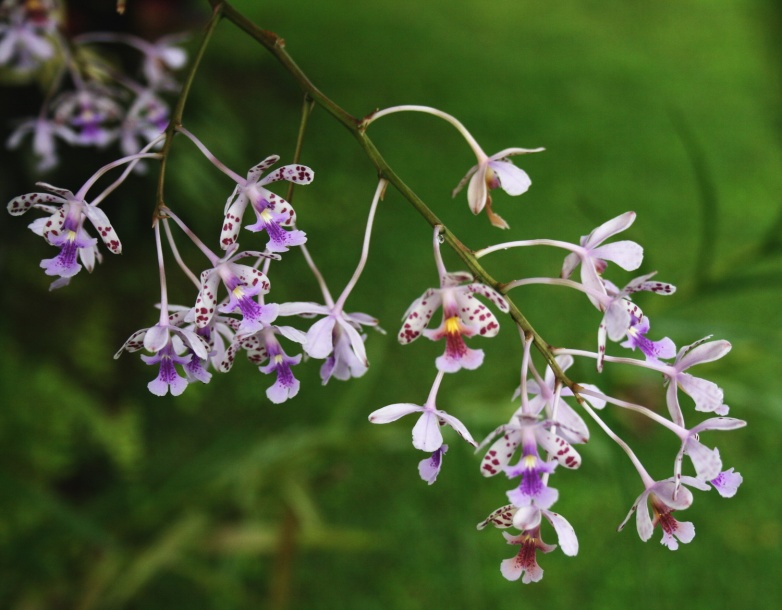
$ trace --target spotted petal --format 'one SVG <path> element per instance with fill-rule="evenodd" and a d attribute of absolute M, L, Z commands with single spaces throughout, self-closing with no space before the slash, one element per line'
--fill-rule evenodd
<path fill-rule="evenodd" d="M 247 177 L 248 182 L 257 182 L 264 171 L 279 161 L 279 155 L 271 155 L 249 170 Z"/>
<path fill-rule="evenodd" d="M 22 215 L 32 207 L 47 203 L 66 203 L 65 199 L 49 193 L 28 193 L 14 198 L 7 204 L 7 210 L 11 215 L 16 216 Z"/>
<path fill-rule="evenodd" d="M 493 476 L 504 470 L 521 442 L 522 438 L 522 431 L 516 428 L 508 430 L 497 440 L 493 443 L 483 458 L 481 465 L 481 474 L 485 477 Z"/>
<path fill-rule="evenodd" d="M 433 314 L 440 306 L 442 301 L 440 291 L 435 289 L 430 289 L 425 292 L 423 296 L 414 301 L 406 313 L 402 327 L 398 335 L 398 339 L 401 344 L 407 344 L 418 338 L 423 330 L 428 324 Z"/>
<path fill-rule="evenodd" d="M 111 252 L 115 254 L 120 254 L 122 249 L 120 241 L 106 214 L 99 208 L 92 205 L 85 205 L 84 210 L 85 214 L 95 228 L 104 243 Z"/>
<path fill-rule="evenodd" d="M 282 166 L 259 181 L 259 184 L 263 185 L 282 180 L 298 184 L 310 184 L 314 178 L 314 174 L 313 170 L 306 166 L 297 164 Z"/>

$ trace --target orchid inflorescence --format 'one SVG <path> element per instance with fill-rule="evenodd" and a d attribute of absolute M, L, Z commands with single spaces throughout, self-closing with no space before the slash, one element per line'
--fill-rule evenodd
<path fill-rule="evenodd" d="M 344 121 L 345 112 L 300 78 L 311 97 L 352 128 L 379 170 L 380 177 L 370 204 L 362 249 L 354 274 L 335 299 L 308 250 L 291 201 L 294 185 L 309 185 L 315 172 L 297 159 L 278 167 L 279 156 L 269 155 L 242 175 L 225 166 L 180 120 L 186 94 L 178 100 L 180 116 L 171 117 L 157 94 L 175 88 L 169 71 L 186 63 L 171 37 L 151 44 L 125 35 L 91 34 L 66 42 L 50 9 L 32 13 L 26 2 L 4 2 L 5 23 L 0 26 L 0 64 L 28 71 L 60 54 L 75 88 L 46 103 L 40 117 L 20 126 L 8 142 L 14 148 L 25 131 L 32 131 L 41 171 L 55 164 L 54 136 L 71 145 L 105 145 L 119 138 L 125 156 L 99 169 L 77 192 L 40 182 L 42 190 L 13 198 L 7 208 L 15 216 L 34 209 L 44 214 L 28 227 L 60 252 L 39 264 L 53 278 L 52 288 L 64 287 L 84 267 L 90 273 L 103 258 L 97 239 L 88 232 L 87 220 L 110 253 L 121 253 L 121 239 L 100 204 L 125 181 L 142 160 L 164 160 L 176 133 L 190 140 L 211 164 L 236 184 L 226 201 L 213 251 L 160 196 L 155 208 L 154 229 L 160 284 L 157 322 L 132 334 L 116 354 L 146 350 L 142 361 L 159 369 L 147 388 L 155 395 L 180 395 L 192 382 L 208 383 L 213 373 L 227 373 L 242 350 L 261 373 L 275 376 L 265 395 L 276 404 L 295 398 L 301 386 L 291 370 L 305 359 L 321 359 L 321 382 L 361 377 L 368 369 L 364 326 L 380 330 L 377 319 L 365 313 L 347 313 L 345 307 L 367 261 L 375 213 L 389 183 L 399 189 L 433 226 L 433 252 L 438 282 L 410 304 L 397 337 L 405 346 L 421 337 L 445 343 L 434 363 L 435 378 L 424 404 L 396 402 L 373 411 L 368 421 L 382 425 L 415 413 L 411 444 L 427 455 L 417 464 L 420 477 L 431 486 L 440 474 L 448 448 L 441 427 L 446 426 L 482 454 L 480 473 L 487 478 L 502 474 L 514 481 L 502 504 L 477 526 L 501 528 L 508 544 L 520 546 L 518 554 L 501 562 L 501 572 L 508 580 L 537 581 L 543 578 L 536 551 L 549 552 L 557 546 L 543 541 L 544 520 L 552 526 L 562 551 L 569 556 L 579 552 L 575 530 L 565 517 L 553 510 L 560 492 L 549 484 L 558 467 L 577 470 L 583 460 L 575 447 L 590 440 L 584 414 L 622 448 L 637 471 L 643 489 L 620 528 L 636 513 L 638 535 L 646 542 L 659 524 L 664 545 L 672 550 L 694 538 L 694 526 L 672 516 L 693 504 L 692 488 L 732 497 L 743 480 L 740 474 L 724 466 L 719 451 L 700 442 L 701 432 L 741 428 L 746 422 L 730 417 L 718 384 L 687 372 L 695 365 L 718 360 L 731 350 L 730 342 L 705 337 L 677 350 L 671 338 L 651 339 L 649 319 L 633 299 L 639 291 L 672 296 L 676 287 L 643 273 L 620 288 L 603 276 L 611 264 L 635 272 L 643 261 L 643 248 L 631 240 L 611 240 L 635 222 L 634 211 L 609 219 L 575 243 L 550 239 L 510 240 L 475 251 L 465 248 L 369 147 L 366 129 L 380 118 L 399 112 L 424 112 L 449 122 L 464 138 L 477 160 L 453 192 L 454 197 L 466 185 L 469 210 L 476 215 L 484 211 L 493 226 L 509 228 L 493 209 L 492 189 L 518 197 L 531 187 L 530 176 L 511 162 L 510 156 L 541 152 L 543 148 L 510 148 L 488 156 L 464 126 L 450 114 L 425 106 L 397 106 L 372 113 L 362 120 Z M 442 383 L 456 373 L 477 370 L 484 362 L 484 352 L 473 345 L 473 337 L 496 337 L 502 322 L 492 309 L 506 316 L 502 324 L 515 326 L 520 338 L 520 373 L 510 417 L 478 444 L 464 423 L 437 405 Z M 508 292 L 532 285 L 560 286 L 581 292 L 598 312 L 596 351 L 546 345 L 511 300 Z M 144 87 L 123 77 L 117 81 L 137 96 L 123 115 L 112 86 L 85 80 L 72 59 L 80 44 L 123 42 L 143 52 Z M 626 442 L 611 430 L 599 412 L 609 407 L 641 414 L 677 436 L 681 444 L 668 476 L 655 480 Z M 660 409 L 628 402 L 587 383 L 574 383 L 566 374 L 577 358 L 594 360 L 598 373 L 608 364 L 650 369 L 662 375 Z M 556 276 L 520 278 L 500 285 L 484 272 L 477 260 L 498 251 L 536 246 L 559 248 L 567 252 Z M 276 263 L 293 249 L 301 251 L 321 291 L 323 302 L 267 302 Z M 168 301 L 164 243 L 194 286 L 192 302 L 175 306 Z M 197 274 L 183 261 L 173 235 L 176 229 L 189 239 L 205 258 Z M 471 270 L 448 271 L 440 250 L 447 241 Z M 688 427 L 680 394 L 688 394 L 696 411 L 715 415 Z M 226 3 L 214 3 L 217 9 L 201 45 L 204 49 L 219 17 L 237 15 Z M 248 251 L 239 245 L 242 227 L 252 233 L 263 233 L 262 244 Z M 279 324 L 282 317 L 319 318 L 306 330 Z M 93 198 L 87 196 L 99 179 L 121 169 L 114 182 Z M 609 353 L 609 342 L 642 355 Z M 249 33 L 263 42 L 269 34 L 242 23 Z M 285 198 L 271 189 L 282 181 L 291 185 Z M 533 346 L 542 354 L 544 370 L 534 363 Z M 693 464 L 694 476 L 684 475 L 684 456 Z M 440 309 L 440 324 L 431 322 Z"/>

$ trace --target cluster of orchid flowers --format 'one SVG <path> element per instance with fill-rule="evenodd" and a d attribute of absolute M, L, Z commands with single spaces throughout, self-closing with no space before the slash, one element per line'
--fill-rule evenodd
<path fill-rule="evenodd" d="M 0 6 L 0 70 L 17 78 L 37 77 L 46 71 L 47 91 L 37 116 L 20 120 L 6 142 L 10 149 L 18 149 L 29 134 L 38 172 L 45 172 L 58 166 L 57 141 L 71 146 L 105 148 L 117 142 L 123 155 L 131 155 L 159 136 L 168 125 L 170 112 L 165 96 L 180 89 L 172 74 L 187 62 L 187 53 L 177 45 L 185 39 L 182 35 L 165 36 L 153 43 L 127 33 L 93 32 L 70 36 L 65 30 L 63 20 L 64 11 L 56 0 L 4 0 Z M 140 54 L 139 78 L 132 78 L 117 62 L 104 60 L 105 54 L 95 53 L 91 48 L 96 44 L 118 44 L 132 48 Z M 136 171 L 143 171 L 143 164 L 135 164 Z"/>
<path fill-rule="evenodd" d="M 596 352 L 563 348 L 547 350 L 551 360 L 541 375 L 530 356 L 535 335 L 517 323 L 522 345 L 520 384 L 512 397 L 519 402 L 509 421 L 496 429 L 478 446 L 465 425 L 454 416 L 437 408 L 435 402 L 444 374 L 476 369 L 483 363 L 483 351 L 469 347 L 464 340 L 475 336 L 492 337 L 499 332 L 499 323 L 493 312 L 475 298 L 480 294 L 505 314 L 509 312 L 509 301 L 494 288 L 476 281 L 471 273 L 446 271 L 440 252 L 442 227 L 434 227 L 434 257 L 440 280 L 439 288 L 430 288 L 409 307 L 397 338 L 404 345 L 423 335 L 432 340 L 445 340 L 445 352 L 435 360 L 436 378 L 425 404 L 395 403 L 377 410 L 369 416 L 370 423 L 390 423 L 409 413 L 420 414 L 411 434 L 414 447 L 430 454 L 418 464 L 420 477 L 431 485 L 438 477 L 448 447 L 439 428 L 447 424 L 478 451 L 484 451 L 480 473 L 488 478 L 501 473 L 519 482 L 506 493 L 508 502 L 495 510 L 476 527 L 514 528 L 519 533 L 502 532 L 508 544 L 520 546 L 517 555 L 500 563 L 503 576 L 526 583 L 539 581 L 544 574 L 536 559 L 537 550 L 547 554 L 557 547 L 542 540 L 541 527 L 544 519 L 553 527 L 562 551 L 568 556 L 578 553 L 578 541 L 573 526 L 561 515 L 551 510 L 560 493 L 548 484 L 557 467 L 577 469 L 582 460 L 574 445 L 588 442 L 589 430 L 579 411 L 564 400 L 568 396 L 626 452 L 641 478 L 644 490 L 633 505 L 620 530 L 635 512 L 640 539 L 647 541 L 658 524 L 662 531 L 662 544 L 672 550 L 694 538 L 693 523 L 678 521 L 671 513 L 688 508 L 694 500 L 690 489 L 715 489 L 723 497 L 733 497 L 743 479 L 732 467 L 724 470 L 719 450 L 700 443 L 700 432 L 743 428 L 745 421 L 728 417 L 722 390 L 715 383 L 686 372 L 695 365 L 720 359 L 732 348 L 729 342 L 706 337 L 678 350 L 670 338 L 650 339 L 650 322 L 631 296 L 641 291 L 671 296 L 676 287 L 653 279 L 655 272 L 639 276 L 620 289 L 602 275 L 610 262 L 629 272 L 639 269 L 643 258 L 643 247 L 630 240 L 605 242 L 631 226 L 637 215 L 629 211 L 602 224 L 575 244 L 549 239 L 505 242 L 473 252 L 476 259 L 497 251 L 530 246 L 554 246 L 568 251 L 558 277 L 523 278 L 503 285 L 503 293 L 525 285 L 540 284 L 564 286 L 583 292 L 602 316 L 598 325 Z M 668 418 L 647 407 L 611 397 L 593 385 L 572 383 L 564 374 L 576 357 L 593 358 L 599 373 L 607 361 L 655 370 L 662 375 Z M 670 477 L 655 481 L 629 446 L 611 430 L 597 412 L 608 404 L 641 413 L 674 433 L 681 442 Z M 542 149 L 510 149 L 489 157 L 468 137 L 479 161 L 453 193 L 469 182 L 468 201 L 474 214 L 485 209 L 492 224 L 505 229 L 508 225 L 491 210 L 490 189 L 501 188 L 513 196 L 525 192 L 531 183 L 527 175 L 508 160 L 507 155 L 537 152 Z M 680 391 L 691 397 L 696 411 L 717 415 L 688 428 L 679 399 Z M 607 355 L 607 340 L 641 353 L 644 359 Z M 410 106 L 402 108 L 434 114 L 463 129 L 453 117 L 426 107 Z M 426 328 L 438 308 L 442 308 L 442 321 L 437 329 Z M 690 457 L 696 476 L 682 474 L 683 456 Z M 569 279 L 580 265 L 580 282 Z"/>
<path fill-rule="evenodd" d="M 301 345 L 306 357 L 325 360 L 320 371 L 324 385 L 333 377 L 342 380 L 363 375 L 368 367 L 362 326 L 377 327 L 378 320 L 366 314 L 344 312 L 345 304 L 366 263 L 374 215 L 387 183 L 381 179 L 371 205 L 362 254 L 353 277 L 335 300 L 305 247 L 306 234 L 296 227 L 296 215 L 290 202 L 266 187 L 280 181 L 301 185 L 312 183 L 314 172 L 302 164 L 285 165 L 263 175 L 280 160 L 275 154 L 250 169 L 245 179 L 221 163 L 196 136 L 180 125 L 178 131 L 190 138 L 212 163 L 237 183 L 225 206 L 219 244 L 223 254 L 214 253 L 170 208 L 163 206 L 154 225 L 161 286 L 158 322 L 133 333 L 116 354 L 146 349 L 150 354 L 141 356 L 145 363 L 158 366 L 158 376 L 147 385 L 154 395 L 180 395 L 191 382 L 209 383 L 213 372 L 228 372 L 241 349 L 263 374 L 275 374 L 275 381 L 265 392 L 271 401 L 279 404 L 298 394 L 299 384 L 290 367 L 300 363 L 303 354 L 291 356 L 284 349 L 279 338 Z M 40 262 L 46 274 L 57 277 L 50 287 L 64 287 L 83 267 L 91 272 L 101 258 L 97 238 L 90 235 L 84 225 L 88 220 L 111 253 L 123 251 L 116 231 L 99 205 L 126 179 L 135 165 L 143 159 L 160 157 L 159 153 L 147 151 L 159 143 L 155 139 L 139 153 L 122 158 L 101 168 L 76 193 L 41 182 L 37 184 L 49 192 L 30 193 L 13 198 L 7 207 L 10 214 L 19 216 L 34 208 L 45 213 L 28 227 L 60 250 L 55 257 Z M 265 300 L 270 291 L 269 268 L 293 247 L 301 248 L 322 290 L 324 303 L 304 302 L 272 303 Z M 172 305 L 168 300 L 161 226 L 172 254 L 198 291 L 191 306 Z M 176 225 L 204 255 L 209 266 L 197 276 L 182 260 L 170 224 Z M 249 206 L 256 220 L 243 228 L 268 237 L 263 250 L 241 250 L 237 239 Z M 87 195 L 98 180 L 112 170 L 125 166 L 120 176 L 91 201 Z M 279 323 L 279 318 L 287 316 L 320 317 L 306 332 Z"/>
<path fill-rule="evenodd" d="M 418 416 L 412 431 L 412 445 L 428 455 L 418 463 L 419 476 L 431 485 L 437 480 L 447 448 L 441 428 L 446 425 L 479 451 L 485 450 L 479 471 L 486 477 L 503 474 L 515 482 L 504 503 L 477 526 L 516 530 L 503 533 L 508 543 L 521 547 L 517 555 L 500 563 L 504 577 L 529 583 L 543 578 L 536 551 L 549 552 L 557 546 L 543 542 L 541 531 L 544 519 L 553 527 L 564 554 L 576 555 L 579 544 L 573 526 L 552 509 L 560 493 L 548 484 L 557 467 L 577 469 L 582 460 L 575 446 L 590 439 L 584 413 L 624 450 L 639 474 L 644 489 L 619 529 L 636 513 L 638 535 L 646 542 L 659 524 L 664 545 L 673 550 L 694 538 L 694 525 L 674 519 L 673 513 L 692 505 L 692 488 L 734 496 L 743 478 L 732 468 L 724 469 L 719 451 L 700 442 L 700 432 L 741 428 L 746 422 L 730 417 L 718 385 L 687 372 L 691 367 L 719 359 L 732 348 L 728 342 L 707 337 L 678 350 L 670 338 L 650 339 L 650 322 L 632 298 L 638 292 L 673 295 L 675 287 L 642 274 L 620 289 L 603 276 L 610 262 L 629 272 L 639 269 L 643 258 L 642 246 L 629 240 L 607 241 L 633 224 L 636 213 L 628 212 L 602 224 L 576 244 L 549 239 L 504 242 L 469 254 L 475 259 L 506 249 L 546 245 L 568 251 L 558 277 L 522 278 L 502 285 L 502 293 L 471 273 L 447 271 L 442 258 L 443 226 L 434 226 L 433 250 L 440 286 L 426 290 L 406 311 L 397 340 L 406 345 L 423 335 L 433 341 L 444 341 L 444 352 L 435 359 L 435 378 L 425 403 L 393 403 L 371 413 L 370 423 L 391 423 L 410 413 Z M 305 358 L 321 359 L 321 382 L 361 377 L 368 369 L 364 327 L 381 329 L 371 315 L 345 312 L 346 303 L 366 264 L 375 214 L 388 182 L 381 176 L 370 206 L 360 258 L 352 277 L 335 300 L 309 252 L 290 200 L 294 185 L 310 185 L 315 172 L 298 162 L 273 169 L 280 157 L 272 154 L 241 176 L 219 161 L 197 137 L 181 125 L 163 132 L 169 116 L 156 94 L 173 86 L 169 71 L 184 64 L 184 55 L 166 39 L 152 45 L 126 36 L 93 33 L 65 43 L 48 3 L 4 2 L 6 24 L 0 25 L 0 63 L 25 71 L 60 54 L 77 90 L 48 103 L 39 118 L 20 126 L 9 141 L 14 146 L 25 131 L 32 131 L 42 170 L 55 164 L 54 136 L 73 144 L 105 145 L 119 137 L 125 156 L 101 168 L 75 192 L 39 182 L 44 191 L 22 195 L 10 200 L 7 211 L 16 217 L 34 209 L 44 214 L 28 227 L 60 251 L 40 264 L 56 289 L 66 285 L 83 267 L 90 273 L 102 259 L 97 237 L 112 254 L 122 252 L 120 238 L 100 205 L 144 160 L 163 158 L 158 145 L 178 132 L 190 140 L 213 165 L 236 184 L 225 204 L 216 253 L 169 207 L 159 202 L 154 223 L 160 282 L 159 316 L 153 325 L 134 332 L 116 354 L 146 350 L 141 360 L 159 368 L 147 387 L 153 395 L 180 395 L 191 382 L 209 383 L 213 372 L 228 372 L 241 350 L 262 373 L 276 376 L 266 395 L 277 404 L 297 396 L 299 384 L 291 369 Z M 478 444 L 462 421 L 436 406 L 445 375 L 481 367 L 485 352 L 467 345 L 466 339 L 497 336 L 501 324 L 481 298 L 507 315 L 516 309 L 506 293 L 533 283 L 566 287 L 582 292 L 599 313 L 596 351 L 543 347 L 532 329 L 515 321 L 521 340 L 520 384 L 513 396 L 518 405 L 508 421 Z M 543 149 L 510 148 L 488 156 L 459 121 L 444 112 L 424 106 L 399 106 L 375 112 L 362 121 L 361 130 L 385 115 L 403 111 L 424 112 L 446 120 L 462 134 L 478 160 L 452 194 L 466 186 L 469 208 L 475 215 L 485 211 L 493 226 L 509 228 L 493 209 L 491 191 L 500 188 L 513 197 L 525 193 L 531 184 L 528 174 L 510 161 L 511 156 L 538 152 Z M 96 42 L 125 42 L 143 51 L 147 87 L 139 88 L 122 79 L 140 107 L 121 114 L 109 87 L 84 81 L 72 59 L 76 46 Z M 612 397 L 593 385 L 573 383 L 565 374 L 576 357 L 594 359 L 599 372 L 607 362 L 655 370 L 662 376 L 668 417 L 650 408 Z M 677 435 L 681 443 L 670 477 L 654 480 L 628 445 L 598 415 L 608 405 L 640 413 Z M 294 247 L 302 253 L 322 293 L 323 303 L 306 302 L 268 303 L 273 265 Z M 172 305 L 168 299 L 164 244 L 195 288 L 193 305 Z M 198 275 L 184 262 L 174 238 L 174 228 L 184 234 L 206 259 Z M 689 395 L 696 411 L 716 415 L 688 428 L 679 392 Z M 266 233 L 264 249 L 242 250 L 238 242 L 242 226 L 252 233 Z M 306 331 L 278 323 L 281 317 L 319 318 Z M 607 354 L 608 340 L 644 355 L 642 359 Z M 91 199 L 88 194 L 99 181 L 115 170 L 122 170 L 112 183 Z M 543 374 L 536 368 L 531 349 L 536 342 L 547 362 Z M 287 199 L 269 189 L 280 181 L 290 183 Z M 683 475 L 684 455 L 693 463 L 695 476 Z M 283 342 L 295 343 L 302 352 L 290 356 Z M 438 309 L 443 310 L 439 327 L 428 327 Z M 247 207 L 253 210 L 254 222 L 245 221 Z M 570 279 L 580 265 L 580 282 Z M 108 125 L 114 120 L 122 124 L 114 131 Z M 98 236 L 89 234 L 87 220 Z"/>

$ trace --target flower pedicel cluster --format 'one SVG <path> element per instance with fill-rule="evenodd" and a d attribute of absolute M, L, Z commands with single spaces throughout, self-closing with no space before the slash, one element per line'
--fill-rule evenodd
<path fill-rule="evenodd" d="M 728 416 L 722 390 L 714 383 L 687 372 L 695 365 L 720 359 L 730 351 L 730 343 L 706 337 L 678 350 L 670 338 L 650 339 L 650 322 L 632 298 L 638 292 L 673 295 L 675 287 L 643 274 L 620 289 L 603 276 L 610 263 L 632 272 L 642 265 L 642 246 L 628 240 L 610 240 L 633 224 L 636 214 L 630 211 L 600 225 L 576 244 L 548 239 L 505 242 L 473 252 L 461 245 L 426 207 L 433 230 L 433 250 L 440 286 L 427 289 L 407 310 L 397 339 L 404 345 L 421 337 L 444 342 L 444 352 L 435 359 L 435 380 L 424 404 L 394 403 L 374 411 L 368 420 L 381 425 L 415 413 L 412 445 L 427 454 L 419 464 L 419 475 L 430 484 L 437 480 L 447 449 L 441 427 L 446 425 L 484 454 L 479 469 L 486 478 L 502 474 L 513 482 L 506 501 L 477 526 L 501 528 L 508 544 L 520 546 L 516 555 L 501 562 L 501 573 L 510 580 L 539 581 L 544 573 L 536 559 L 537 550 L 548 553 L 557 546 L 543 541 L 544 521 L 551 525 L 564 554 L 574 555 L 579 551 L 575 529 L 554 509 L 560 491 L 549 483 L 557 468 L 576 469 L 582 462 L 576 446 L 587 442 L 590 434 L 584 413 L 623 449 L 638 472 L 643 489 L 620 528 L 635 514 L 639 536 L 646 542 L 659 524 L 664 545 L 673 550 L 694 538 L 694 526 L 672 516 L 693 504 L 692 490 L 715 490 L 724 497 L 733 497 L 742 481 L 742 475 L 723 465 L 718 449 L 703 445 L 699 435 L 705 431 L 737 429 L 746 423 Z M 340 295 L 334 299 L 310 254 L 290 201 L 270 189 L 278 182 L 307 186 L 314 180 L 313 170 L 297 162 L 275 168 L 280 158 L 270 155 L 241 177 L 218 160 L 198 138 L 173 119 L 173 125 L 142 147 L 103 167 L 75 192 L 39 182 L 44 191 L 17 196 L 7 206 L 13 216 L 35 209 L 44 214 L 28 226 L 60 252 L 40 263 L 46 274 L 56 277 L 52 288 L 64 286 L 84 267 L 91 272 L 102 257 L 97 237 L 112 254 L 121 252 L 120 238 L 100 205 L 143 159 L 163 159 L 175 133 L 186 135 L 218 170 L 230 177 L 236 185 L 225 205 L 215 253 L 170 208 L 159 201 L 154 222 L 161 291 L 157 323 L 133 333 L 118 352 L 146 350 L 143 361 L 158 366 L 157 376 L 147 386 L 154 395 L 181 394 L 191 382 L 208 383 L 213 372 L 227 372 L 242 349 L 261 372 L 276 377 L 265 393 L 272 402 L 281 403 L 296 396 L 300 386 L 291 369 L 306 357 L 322 360 L 321 381 L 362 376 L 368 368 L 363 327 L 377 327 L 378 321 L 365 313 L 347 313 L 344 307 L 366 264 L 375 212 L 388 184 L 401 187 L 378 160 L 381 176 L 370 206 L 362 251 L 356 270 Z M 463 422 L 437 406 L 438 393 L 446 376 L 481 367 L 485 352 L 472 346 L 473 336 L 493 337 L 500 331 L 500 322 L 490 306 L 507 315 L 521 337 L 520 383 L 513 397 L 518 405 L 508 420 L 478 445 Z M 560 286 L 581 291 L 598 312 L 597 351 L 546 347 L 512 301 L 507 292 L 533 283 Z M 489 157 L 459 121 L 436 109 L 420 106 L 399 106 L 375 112 L 356 124 L 361 138 L 369 125 L 383 116 L 404 111 L 428 113 L 449 122 L 462 134 L 478 160 L 453 193 L 467 185 L 468 206 L 475 215 L 485 211 L 492 225 L 509 227 L 493 210 L 491 191 L 500 188 L 510 195 L 522 195 L 532 184 L 528 175 L 509 160 L 510 156 L 543 150 L 511 148 Z M 640 413 L 675 434 L 681 444 L 668 477 L 652 478 L 630 447 L 612 431 L 598 413 L 608 405 Z M 573 383 L 565 374 L 576 358 L 593 359 L 599 372 L 606 363 L 651 369 L 660 373 L 667 414 L 608 395 L 593 385 Z M 33 14 L 25 3 L 5 3 L 8 22 L 0 27 L 0 61 L 25 70 L 52 56 L 58 37 L 45 12 Z M 567 251 L 558 277 L 531 277 L 497 285 L 476 262 L 495 251 L 533 246 L 557 247 Z M 292 249 L 301 250 L 321 290 L 324 303 L 268 303 L 273 265 Z M 164 242 L 195 287 L 191 306 L 170 305 L 167 298 Z M 167 45 L 133 42 L 146 54 L 145 74 L 151 83 L 166 83 L 166 68 L 181 63 Z M 190 239 L 206 259 L 198 276 L 181 259 L 174 239 L 174 227 Z M 447 271 L 439 248 L 448 239 L 472 271 Z M 680 399 L 682 392 L 690 397 L 696 411 L 715 415 L 688 427 Z M 265 233 L 263 249 L 242 250 L 238 242 L 242 227 L 253 233 Z M 101 114 L 100 105 L 79 88 L 80 103 L 63 105 L 94 117 Z M 320 317 L 305 331 L 277 323 L 285 316 Z M 61 133 L 75 134 L 75 111 L 55 113 Z M 119 176 L 95 198 L 87 196 L 100 178 L 121 168 Z M 608 354 L 608 340 L 642 354 L 643 358 Z M 542 354 L 546 366 L 542 374 L 532 359 L 533 343 Z M 303 353 L 289 356 L 283 342 L 297 343 Z M 682 474 L 685 455 L 693 465 L 694 476 Z M 216 12 L 202 44 L 205 48 L 219 16 Z M 53 148 L 36 149 L 45 161 L 52 161 Z M 83 40 L 110 41 L 111 35 L 95 35 Z M 439 326 L 430 325 L 437 310 L 443 311 Z M 91 123 L 92 136 L 101 131 L 100 122 Z M 79 138 L 67 136 L 67 143 L 78 143 Z M 579 267 L 580 281 L 570 279 Z M 163 152 L 149 152 L 163 143 Z M 424 205 L 408 197 L 420 210 Z"/>

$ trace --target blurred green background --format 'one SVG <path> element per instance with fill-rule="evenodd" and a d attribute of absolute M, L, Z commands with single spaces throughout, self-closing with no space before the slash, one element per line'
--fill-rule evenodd
<path fill-rule="evenodd" d="M 285 405 L 271 405 L 263 394 L 270 381 L 242 358 L 231 373 L 189 388 L 181 398 L 156 398 L 145 390 L 153 371 L 133 355 L 110 358 L 130 333 L 155 322 L 158 287 L 150 222 L 155 174 L 132 178 L 104 206 L 123 238 L 124 252 L 52 294 L 37 262 L 53 251 L 26 229 L 27 218 L 0 219 L 0 270 L 3 276 L 0 369 L 0 609 L 327 609 L 533 608 L 780 607 L 780 495 L 776 463 L 782 417 L 778 308 L 782 275 L 782 105 L 782 7 L 774 0 L 629 0 L 367 2 L 292 0 L 281 4 L 239 0 L 235 4 L 261 26 L 285 37 L 288 51 L 324 92 L 356 117 L 401 102 L 434 105 L 460 118 L 489 154 L 510 146 L 546 147 L 546 152 L 516 159 L 532 175 L 533 188 L 519 199 L 497 193 L 494 207 L 512 226 L 505 234 L 470 214 L 463 194 L 452 200 L 449 193 L 475 159 L 448 125 L 425 115 L 392 115 L 372 126 L 369 133 L 390 163 L 467 245 L 476 248 L 506 239 L 546 237 L 573 241 L 610 217 L 635 209 L 639 218 L 625 236 L 646 246 L 643 268 L 680 288 L 671 299 L 642 294 L 637 299 L 652 321 L 652 337 L 671 336 L 680 347 L 711 333 L 734 344 L 730 356 L 695 371 L 723 386 L 732 415 L 750 422 L 742 431 L 704 436 L 745 479 L 734 500 L 700 493 L 681 519 L 695 522 L 697 537 L 674 553 L 659 545 L 660 530 L 644 545 L 632 526 L 615 531 L 642 487 L 627 459 L 594 425 L 580 471 L 557 473 L 558 509 L 575 526 L 581 546 L 578 556 L 539 555 L 546 577 L 538 584 L 508 583 L 499 573 L 499 561 L 516 553 L 496 530 L 477 532 L 474 525 L 504 502 L 507 480 L 481 478 L 478 457 L 446 432 L 451 447 L 436 486 L 420 482 L 415 468 L 422 455 L 410 446 L 411 418 L 375 428 L 366 415 L 387 403 L 425 401 L 441 345 L 423 341 L 402 348 L 393 337 L 407 305 L 436 281 L 429 228 L 400 196 L 390 190 L 378 213 L 370 262 L 347 308 L 376 315 L 389 334 L 368 336 L 370 371 L 361 379 L 320 386 L 317 361 L 296 367 L 303 391 Z M 265 51 L 227 22 L 221 25 L 194 85 L 183 123 L 239 174 L 272 152 L 291 158 L 302 100 L 296 85 Z M 353 271 L 375 182 L 374 170 L 346 131 L 318 109 L 312 117 L 301 160 L 315 169 L 316 181 L 295 194 L 299 223 L 333 292 L 339 292 Z M 520 354 L 516 332 L 503 318 L 504 332 L 491 341 L 472 341 L 487 352 L 484 367 L 445 378 L 438 403 L 482 437 L 510 416 Z M 167 203 L 214 247 L 230 182 L 203 160 L 186 140 L 176 140 L 167 182 Z M 549 343 L 593 349 L 599 316 L 581 295 L 555 288 L 528 287 L 513 297 Z M 654 477 L 669 477 L 678 441 L 645 421 L 609 408 L 606 421 L 634 447 Z M 615 366 L 596 376 L 592 362 L 578 362 L 572 376 L 608 392 L 664 409 L 660 377 Z M 529 249 L 494 255 L 484 265 L 499 280 L 558 273 L 562 252 Z M 271 277 L 274 301 L 319 299 L 299 254 L 288 254 Z M 71 151 L 46 181 L 74 190 L 116 152 Z M 32 158 L 3 151 L 0 175 L 2 201 L 35 189 Z M 32 87 L 2 90 L 7 116 L 37 113 L 36 91 Z M 195 292 L 170 266 L 172 301 L 190 304 Z M 206 1 L 177 7 L 188 25 L 205 23 Z M 631 276 L 613 267 L 606 276 L 622 286 Z M 130 20 L 153 4 L 129 1 Z M 193 250 L 183 247 L 197 271 L 203 265 Z M 699 421 L 687 402 L 688 422 Z"/>

